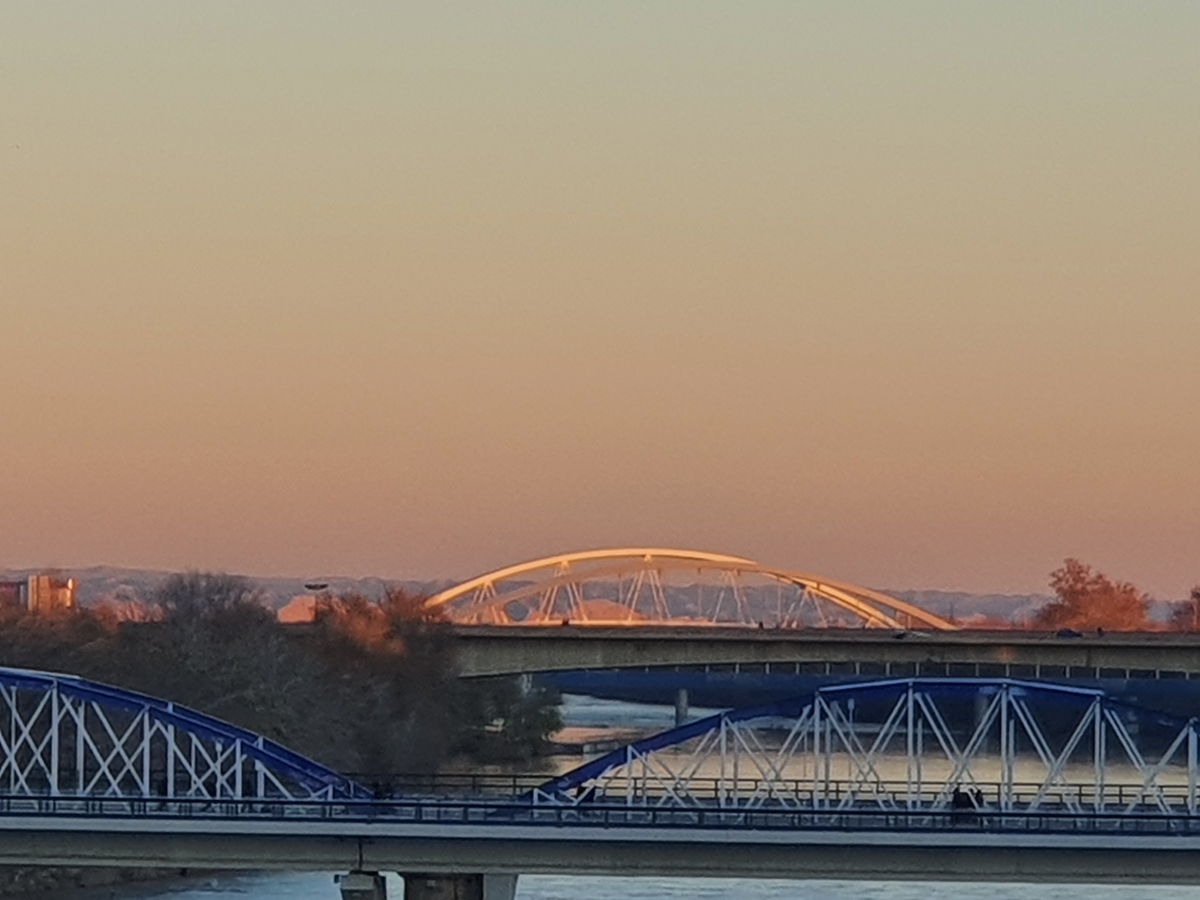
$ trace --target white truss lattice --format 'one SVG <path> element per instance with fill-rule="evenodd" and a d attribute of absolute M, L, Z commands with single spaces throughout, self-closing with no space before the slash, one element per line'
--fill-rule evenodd
<path fill-rule="evenodd" d="M 827 687 L 806 698 L 747 710 L 733 710 L 639 741 L 546 783 L 533 794 L 537 804 L 615 803 L 659 807 L 779 808 L 805 810 L 935 811 L 963 807 L 1018 812 L 1197 814 L 1199 725 L 1195 719 L 1184 720 L 1118 703 L 1100 691 L 1003 679 L 909 679 Z"/>
<path fill-rule="evenodd" d="M 426 604 L 459 624 L 511 625 L 588 624 L 762 625 L 766 627 L 860 626 L 897 629 L 914 627 L 954 630 L 955 624 L 891 596 L 861 586 L 796 571 L 764 566 L 750 559 L 700 551 L 659 548 L 618 548 L 568 553 L 511 566 L 465 581 L 430 598 Z"/>
<path fill-rule="evenodd" d="M 342 776 L 261 737 L 174 704 L 63 675 L 0 668 L 0 793 L 10 796 L 236 800 L 267 799 L 295 800 L 332 799 L 360 795 L 363 790 Z"/>

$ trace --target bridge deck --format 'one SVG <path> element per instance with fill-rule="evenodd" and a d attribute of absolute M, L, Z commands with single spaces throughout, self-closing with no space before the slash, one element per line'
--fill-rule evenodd
<path fill-rule="evenodd" d="M 1195 883 L 1200 877 L 1200 818 L 1156 815 L 971 814 L 914 814 L 861 810 L 835 812 L 690 810 L 616 807 L 574 808 L 427 800 L 364 804 L 172 804 L 132 806 L 129 801 L 103 801 L 84 811 L 69 800 L 42 799 L 42 808 L 0 815 L 0 864 L 38 865 L 178 866 L 211 868 L 342 869 L 362 868 L 392 871 L 663 875 L 951 880 Z"/>
<path fill-rule="evenodd" d="M 455 626 L 460 671 L 465 677 L 551 671 L 710 665 L 819 665 L 884 667 L 889 675 L 991 675 L 1007 677 L 1068 677 L 1073 671 L 1086 677 L 1190 677 L 1200 675 L 1200 635 L 1183 633 L 1109 633 L 1060 638 L 1053 633 L 1018 631 L 900 632 L 872 629 L 753 629 L 717 626 L 620 626 Z M 946 670 L 945 666 L 970 667 L 971 671 Z"/>

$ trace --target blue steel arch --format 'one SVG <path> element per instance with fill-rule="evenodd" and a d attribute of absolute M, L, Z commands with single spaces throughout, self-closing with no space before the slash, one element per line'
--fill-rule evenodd
<path fill-rule="evenodd" d="M 216 718 L 162 699 L 65 674 L 0 667 L 0 791 L 12 795 L 88 796 L 158 799 L 183 798 L 222 799 L 345 799 L 370 797 L 370 793 L 352 780 L 269 739 Z"/>
<path fill-rule="evenodd" d="M 531 794 L 534 803 L 575 804 L 613 799 L 657 805 L 760 805 L 767 803 L 822 808 L 868 806 L 935 809 L 949 805 L 961 784 L 972 790 L 984 783 L 971 766 L 982 759 L 998 776 L 987 784 L 996 807 L 1003 810 L 1031 809 L 1056 804 L 1070 809 L 1103 811 L 1117 805 L 1132 813 L 1149 808 L 1162 812 L 1200 814 L 1200 722 L 1116 700 L 1100 689 L 1009 679 L 909 678 L 824 686 L 809 694 L 767 704 L 724 711 L 633 742 L 545 782 Z M 939 702 L 975 700 L 975 720 L 969 729 L 951 728 Z M 921 755 L 932 747 L 950 774 L 940 782 L 920 783 Z M 787 736 L 775 754 L 745 731 L 756 722 Z M 1045 770 L 1042 780 L 1022 784 L 1021 749 Z M 879 769 L 885 760 L 902 765 L 900 787 L 886 790 Z M 782 770 L 801 746 L 811 766 L 802 779 Z M 853 721 L 855 705 L 874 700 L 878 721 L 858 724 Z M 691 746 L 691 755 L 677 772 L 661 762 L 662 756 Z M 700 779 L 702 751 L 720 759 L 719 774 Z M 830 773 L 832 757 L 846 763 L 851 776 L 834 786 Z M 754 793 L 738 796 L 738 780 L 754 782 Z M 726 762 L 738 752 L 755 765 L 741 767 Z M 689 782 L 708 781 L 704 799 Z M 1031 700 L 1047 705 L 1040 716 L 1030 705 Z M 1055 721 L 1045 723 L 1047 709 Z"/>

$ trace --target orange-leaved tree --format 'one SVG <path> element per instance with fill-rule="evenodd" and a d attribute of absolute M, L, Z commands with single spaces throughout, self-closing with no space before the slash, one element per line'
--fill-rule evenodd
<path fill-rule="evenodd" d="M 1067 558 L 1062 567 L 1052 572 L 1050 584 L 1056 595 L 1056 600 L 1039 609 L 1034 619 L 1034 627 L 1086 629 L 1102 628 L 1114 630 L 1129 631 L 1145 629 L 1148 598 L 1132 584 L 1112 580 L 1076 559 Z"/>

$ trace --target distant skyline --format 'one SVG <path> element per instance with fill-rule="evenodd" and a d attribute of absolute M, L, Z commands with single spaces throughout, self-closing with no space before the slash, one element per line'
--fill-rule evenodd
<path fill-rule="evenodd" d="M 725 552 L 890 588 L 1045 593 L 1048 573 L 1070 555 L 1168 600 L 1200 581 L 1200 8 L 1196 2 L 624 3 L 394 4 L 113 2 L 95 6 L 11 0 L 0 16 L 0 568 L 105 565 L 274 575 L 452 579 L 560 551 L 615 545 L 667 545 Z"/>

